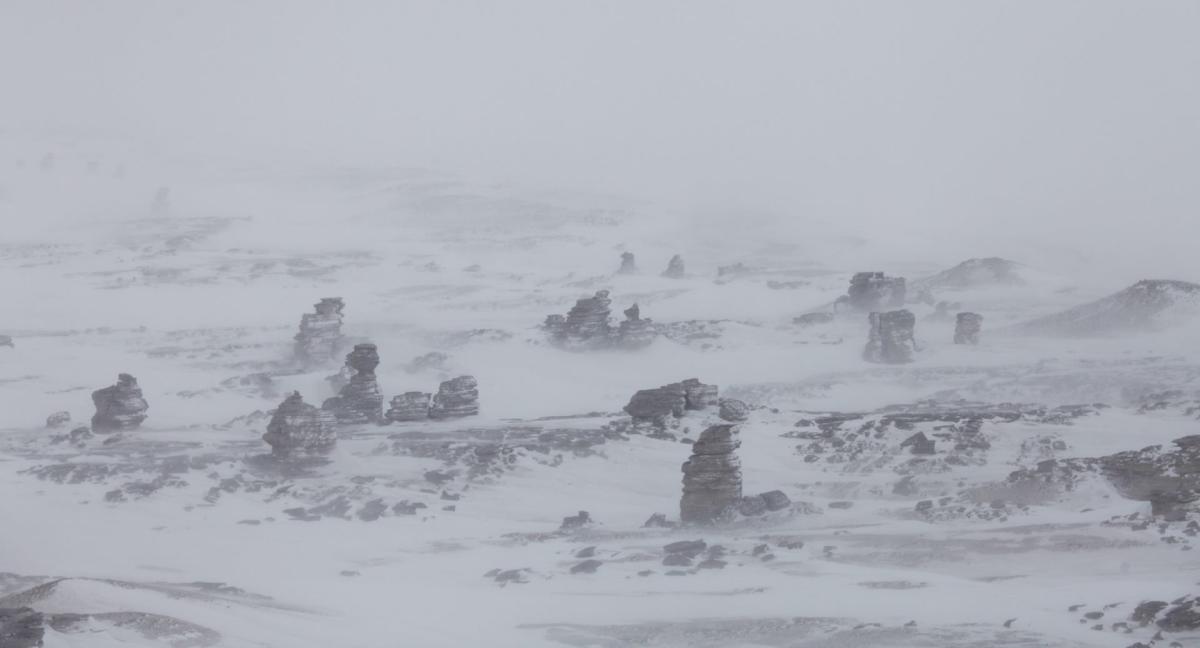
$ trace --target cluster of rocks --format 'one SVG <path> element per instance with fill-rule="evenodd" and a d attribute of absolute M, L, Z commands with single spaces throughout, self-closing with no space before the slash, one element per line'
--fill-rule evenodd
<path fill-rule="evenodd" d="M 1170 632 L 1187 632 L 1200 630 L 1200 596 L 1184 596 L 1169 602 L 1160 600 L 1144 601 L 1137 606 L 1130 617 L 1130 621 L 1143 627 L 1153 624 L 1163 631 Z"/>
<path fill-rule="evenodd" d="M 375 370 L 379 363 L 379 357 L 376 345 L 368 343 L 354 345 L 353 351 L 346 356 L 346 366 L 349 370 L 350 377 L 337 396 L 328 399 L 322 404 L 322 409 L 332 412 L 339 423 L 354 424 L 377 422 L 382 421 L 382 411 L 383 397 L 378 386 Z"/>
<path fill-rule="evenodd" d="M 656 388 L 640 390 L 633 395 L 629 403 L 624 407 L 624 411 L 632 417 L 635 427 L 648 425 L 659 429 L 673 426 L 676 420 L 682 417 L 686 410 L 703 410 L 719 404 L 718 386 L 701 383 L 697 378 L 691 378 L 677 383 L 673 383 Z M 727 411 L 731 413 L 737 409 L 737 405 L 730 405 Z"/>
<path fill-rule="evenodd" d="M 580 350 L 609 348 L 640 349 L 652 343 L 660 332 L 652 320 L 640 317 L 640 307 L 636 303 L 624 311 L 625 319 L 616 329 L 610 324 L 611 304 L 608 290 L 599 290 L 591 297 L 579 299 L 566 315 L 550 315 L 544 320 L 543 327 L 552 342 L 561 347 Z"/>
<path fill-rule="evenodd" d="M 477 381 L 473 376 L 466 375 L 442 382 L 436 394 L 417 391 L 406 392 L 393 398 L 384 418 L 390 422 L 409 422 L 430 419 L 441 419 L 456 418 L 476 415 L 479 411 Z"/>
<path fill-rule="evenodd" d="M 321 366 L 330 362 L 336 355 L 343 341 L 341 330 L 344 305 L 342 298 L 321 298 L 314 306 L 315 313 L 305 313 L 302 317 L 299 331 L 295 337 L 295 357 L 305 367 Z"/>
<path fill-rule="evenodd" d="M 390 422 L 409 422 L 429 419 L 430 403 L 433 394 L 427 392 L 411 391 L 394 397 L 390 402 L 390 406 L 385 415 L 385 419 Z"/>
<path fill-rule="evenodd" d="M 906 280 L 902 277 L 888 277 L 882 272 L 860 272 L 853 275 L 846 295 L 838 299 L 838 303 L 843 304 L 856 311 L 867 312 L 899 308 L 905 304 L 906 296 Z"/>
<path fill-rule="evenodd" d="M 912 362 L 916 347 L 914 336 L 915 317 L 908 309 L 884 312 L 872 312 L 869 316 L 870 330 L 868 340 L 863 352 L 863 357 L 868 363 L 901 364 Z"/>
<path fill-rule="evenodd" d="M 115 432 L 136 429 L 147 417 L 146 413 L 148 405 L 136 380 L 132 375 L 120 373 L 116 384 L 93 392 L 92 398 L 96 411 L 91 420 L 92 429 L 97 432 Z"/>
<path fill-rule="evenodd" d="M 272 448 L 273 453 L 278 456 L 285 457 L 296 455 L 322 453 L 331 450 L 337 442 L 336 418 L 332 412 L 304 403 L 300 392 L 292 392 L 275 411 L 267 426 L 267 431 L 262 437 Z"/>
<path fill-rule="evenodd" d="M 982 315 L 971 312 L 959 312 L 956 317 L 956 322 L 954 336 L 953 340 L 955 344 L 978 345 L 983 319 Z"/>
<path fill-rule="evenodd" d="M 683 492 L 680 504 L 680 521 L 685 524 L 711 524 L 722 520 L 734 510 L 742 499 L 742 485 L 741 464 L 736 452 L 740 444 L 737 427 L 733 424 L 718 424 L 705 429 L 692 447 L 691 457 L 682 465 L 683 479 Z"/>

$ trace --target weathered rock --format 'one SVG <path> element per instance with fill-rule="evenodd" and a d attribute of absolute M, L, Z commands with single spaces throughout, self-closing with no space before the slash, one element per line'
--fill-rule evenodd
<path fill-rule="evenodd" d="M 684 390 L 685 398 L 685 409 L 690 410 L 704 410 L 711 406 L 716 406 L 719 402 L 717 386 L 704 384 L 695 378 L 690 378 L 683 381 L 681 384 Z"/>
<path fill-rule="evenodd" d="M 1190 599 L 1176 605 L 1162 616 L 1157 622 L 1158 626 L 1163 630 L 1169 632 L 1181 632 L 1192 631 L 1200 629 L 1200 608 L 1198 599 Z"/>
<path fill-rule="evenodd" d="M 69 437 L 70 442 L 77 445 L 82 444 L 93 437 L 91 430 L 88 426 L 80 426 L 71 430 Z"/>
<path fill-rule="evenodd" d="M 473 376 L 465 375 L 441 383 L 438 392 L 434 397 L 429 414 L 431 418 L 440 419 L 463 417 L 475 415 L 479 413 L 477 382 Z"/>
<path fill-rule="evenodd" d="M 635 303 L 623 312 L 626 318 L 618 327 L 616 338 L 616 346 L 627 349 L 640 349 L 652 344 L 658 333 L 652 320 L 641 318 L 639 306 Z"/>
<path fill-rule="evenodd" d="M 629 403 L 624 407 L 624 411 L 632 417 L 635 424 L 646 423 L 661 427 L 670 424 L 672 420 L 683 416 L 686 405 L 686 392 L 680 383 L 669 385 L 657 388 L 640 390 L 634 394 Z"/>
<path fill-rule="evenodd" d="M 621 254 L 621 264 L 618 270 L 618 274 L 633 274 L 637 272 L 635 257 L 633 253 L 626 251 Z"/>
<path fill-rule="evenodd" d="M 954 336 L 954 344 L 961 344 L 978 345 L 982 325 L 983 317 L 977 313 L 967 312 L 962 312 L 957 314 Z"/>
<path fill-rule="evenodd" d="M 643 528 L 674 528 L 676 524 L 667 520 L 666 514 L 658 513 L 653 513 L 643 525 Z"/>
<path fill-rule="evenodd" d="M 53 413 L 46 418 L 46 428 L 56 428 L 64 426 L 71 421 L 71 414 L 67 411 L 59 411 Z"/>
<path fill-rule="evenodd" d="M 922 432 L 917 432 L 903 441 L 900 448 L 909 448 L 911 453 L 915 455 L 929 455 L 936 454 L 935 441 L 930 439 Z"/>
<path fill-rule="evenodd" d="M 915 316 L 907 309 L 882 313 L 872 312 L 869 317 L 870 329 L 868 342 L 863 352 L 863 358 L 869 362 L 891 364 L 901 364 L 911 362 L 916 348 L 914 337 Z"/>
<path fill-rule="evenodd" d="M 743 401 L 735 399 L 719 399 L 718 417 L 726 421 L 736 423 L 745 421 L 749 418 L 750 410 L 749 406 Z"/>
<path fill-rule="evenodd" d="M 0 608 L 0 648 L 39 648 L 43 645 L 45 629 L 45 621 L 43 614 L 28 607 L 19 608 Z"/>
<path fill-rule="evenodd" d="M 742 498 L 742 487 L 740 461 L 735 452 L 740 443 L 737 437 L 737 427 L 731 424 L 720 424 L 707 428 L 692 447 L 692 456 L 681 466 L 684 473 L 680 520 L 686 524 L 711 524 L 725 516 Z"/>
<path fill-rule="evenodd" d="M 848 291 L 844 301 L 851 309 L 864 312 L 876 311 L 887 308 L 899 308 L 904 305 L 906 296 L 906 280 L 902 277 L 888 277 L 882 272 L 859 272 L 852 277 Z"/>
<path fill-rule="evenodd" d="M 589 513 L 581 510 L 576 515 L 564 517 L 560 526 L 560 530 L 566 530 L 577 529 L 592 524 L 592 520 Z"/>
<path fill-rule="evenodd" d="M 835 318 L 834 314 L 825 312 L 816 312 L 812 313 L 807 313 L 793 318 L 793 323 L 806 327 L 814 326 L 833 322 Z"/>
<path fill-rule="evenodd" d="M 664 552 L 669 555 L 683 555 L 689 557 L 694 557 L 704 552 L 708 546 L 704 540 L 685 540 L 669 543 L 663 547 Z"/>
<path fill-rule="evenodd" d="M 294 454 L 319 453 L 331 450 L 336 443 L 337 437 L 335 416 L 330 412 L 305 403 L 298 391 L 292 393 L 275 411 L 262 438 L 272 447 L 273 453 L 279 456 L 289 456 Z"/>
<path fill-rule="evenodd" d="M 685 275 L 685 267 L 684 262 L 681 256 L 677 254 L 670 259 L 667 267 L 662 276 L 669 278 L 683 278 Z"/>
<path fill-rule="evenodd" d="M 599 566 L 603 564 L 601 561 L 593 559 L 587 559 L 571 567 L 570 572 L 572 574 L 588 574 L 595 573 Z"/>
<path fill-rule="evenodd" d="M 97 409 L 91 420 L 93 430 L 97 432 L 109 432 L 136 429 L 147 417 L 146 413 L 148 405 L 136 380 L 132 375 L 121 373 L 118 377 L 118 381 L 115 385 L 92 392 L 92 399 Z"/>
<path fill-rule="evenodd" d="M 332 412 L 339 423 L 354 424 L 377 422 L 382 419 L 383 397 L 379 389 L 375 373 L 379 360 L 376 345 L 370 343 L 356 344 L 353 351 L 346 356 L 346 364 L 353 372 L 348 382 L 341 390 L 338 396 L 325 401 L 321 408 Z"/>
<path fill-rule="evenodd" d="M 765 514 L 768 511 L 766 502 L 761 495 L 755 495 L 751 496 L 743 496 L 737 505 L 737 512 L 744 516 L 751 517 Z"/>
<path fill-rule="evenodd" d="M 394 422 L 401 422 L 425 420 L 429 418 L 431 394 L 418 391 L 411 391 L 394 397 L 391 401 L 390 406 L 385 415 L 386 420 Z"/>
<path fill-rule="evenodd" d="M 791 500 L 786 494 L 779 490 L 773 490 L 761 494 L 760 496 L 766 503 L 768 511 L 775 511 L 782 510 L 791 506 Z"/>
<path fill-rule="evenodd" d="M 1196 502 L 1200 499 L 1200 495 L 1192 491 L 1185 490 L 1165 491 L 1157 490 L 1151 492 L 1149 498 L 1151 505 L 1151 514 L 1168 522 L 1176 522 L 1186 520 L 1190 512 L 1197 510 Z"/>
<path fill-rule="evenodd" d="M 552 340 L 559 343 L 573 346 L 588 345 L 605 345 L 610 342 L 611 328 L 609 321 L 611 301 L 608 290 L 599 290 L 592 297 L 579 299 L 565 317 L 558 315 L 548 316 L 543 326 L 549 334 Z"/>
<path fill-rule="evenodd" d="M 326 364 L 333 360 L 343 342 L 341 330 L 344 304 L 342 298 L 323 298 L 314 307 L 316 312 L 303 314 L 300 329 L 295 338 L 295 356 L 304 367 L 313 367 Z"/>

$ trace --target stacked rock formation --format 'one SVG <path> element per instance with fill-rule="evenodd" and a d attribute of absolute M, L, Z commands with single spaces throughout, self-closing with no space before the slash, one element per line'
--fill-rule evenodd
<path fill-rule="evenodd" d="M 689 378 L 680 383 L 684 390 L 685 396 L 685 407 L 689 410 L 704 410 L 711 406 L 716 406 L 719 402 L 717 386 L 702 383 L 696 378 Z"/>
<path fill-rule="evenodd" d="M 621 264 L 618 270 L 618 274 L 633 274 L 637 272 L 634 254 L 628 251 L 621 254 Z"/>
<path fill-rule="evenodd" d="M 579 299 L 566 316 L 552 315 L 547 317 L 544 326 L 553 341 L 564 345 L 584 347 L 593 346 L 603 346 L 609 344 L 612 331 L 609 321 L 611 300 L 607 290 L 596 291 L 593 297 Z"/>
<path fill-rule="evenodd" d="M 643 389 L 635 393 L 623 410 L 633 418 L 634 425 L 649 425 L 660 428 L 665 428 L 684 415 L 685 410 L 702 410 L 718 404 L 718 386 L 702 384 L 698 379 L 692 378 L 683 381 L 651 389 Z"/>
<path fill-rule="evenodd" d="M 978 345 L 982 325 L 983 317 L 977 313 L 967 312 L 957 313 L 954 337 L 954 344 L 961 344 Z"/>
<path fill-rule="evenodd" d="M 473 376 L 465 375 L 441 383 L 438 392 L 434 397 L 429 413 L 430 418 L 440 419 L 453 418 L 476 415 L 479 411 L 477 381 Z"/>
<path fill-rule="evenodd" d="M 306 368 L 329 363 L 335 356 L 342 341 L 341 327 L 342 323 L 344 303 L 341 298 L 324 298 L 314 306 L 316 312 L 303 314 L 300 329 L 295 338 L 295 356 Z"/>
<path fill-rule="evenodd" d="M 662 276 L 676 279 L 685 277 L 685 268 L 683 258 L 679 255 L 674 255 L 670 260 L 667 267 Z"/>
<path fill-rule="evenodd" d="M 742 497 L 742 485 L 740 461 L 735 451 L 740 445 L 736 426 L 731 424 L 712 425 L 703 432 L 693 445 L 691 458 L 683 464 L 683 493 L 680 505 L 680 521 L 685 524 L 711 524 L 721 519 L 737 506 Z"/>
<path fill-rule="evenodd" d="M 428 419 L 430 415 L 430 401 L 432 394 L 418 391 L 411 391 L 394 397 L 391 401 L 390 406 L 385 415 L 386 420 L 393 422 L 403 422 L 423 420 Z"/>
<path fill-rule="evenodd" d="M 304 403 L 299 392 L 294 392 L 277 408 L 267 426 L 267 431 L 262 437 L 272 448 L 274 454 L 281 456 L 310 453 L 319 453 L 329 451 L 337 443 L 336 420 L 332 413 Z"/>
<path fill-rule="evenodd" d="M 97 432 L 111 432 L 135 429 L 146 419 L 148 406 L 136 379 L 128 374 L 120 373 L 116 384 L 93 392 L 91 396 L 97 410 L 91 420 L 92 428 Z"/>
<path fill-rule="evenodd" d="M 887 308 L 898 308 L 904 306 L 906 295 L 906 280 L 902 277 L 888 277 L 882 272 L 859 272 L 852 277 L 847 294 L 844 299 L 845 303 L 854 310 L 866 312 L 875 311 Z"/>
<path fill-rule="evenodd" d="M 639 349 L 651 345 L 658 334 L 652 320 L 640 318 L 640 309 L 636 303 L 623 312 L 627 318 L 618 326 L 616 342 L 617 346 L 627 349 Z"/>
<path fill-rule="evenodd" d="M 338 396 L 326 400 L 321 408 L 331 411 L 340 423 L 354 424 L 381 421 L 383 398 L 376 379 L 375 370 L 379 361 L 376 345 L 368 343 L 356 344 L 353 351 L 346 356 L 346 366 L 353 370 L 350 380 L 340 391 Z"/>
<path fill-rule="evenodd" d="M 869 362 L 889 364 L 904 364 L 912 361 L 916 346 L 914 338 L 915 316 L 907 309 L 882 313 L 872 312 L 869 317 L 870 329 L 868 342 L 863 352 L 863 358 Z"/>
<path fill-rule="evenodd" d="M 720 399 L 718 415 L 723 420 L 735 423 L 744 421 L 749 418 L 750 410 L 749 406 L 743 401 L 735 399 Z"/>

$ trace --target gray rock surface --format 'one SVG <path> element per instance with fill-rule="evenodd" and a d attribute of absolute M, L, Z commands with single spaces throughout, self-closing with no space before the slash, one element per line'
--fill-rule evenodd
<path fill-rule="evenodd" d="M 663 274 L 664 277 L 677 279 L 685 277 L 685 265 L 681 256 L 677 254 L 670 259 L 667 267 Z"/>
<path fill-rule="evenodd" d="M 121 372 L 117 384 L 92 392 L 92 398 L 96 411 L 91 420 L 93 430 L 97 432 L 111 432 L 136 429 L 147 417 L 146 413 L 148 406 L 135 377 Z"/>
<path fill-rule="evenodd" d="M 863 352 L 863 358 L 869 362 L 889 364 L 901 364 L 911 362 L 916 348 L 914 336 L 915 317 L 909 310 L 899 310 L 881 313 L 873 311 L 869 316 L 870 329 L 868 342 Z"/>
<path fill-rule="evenodd" d="M 324 365 L 332 361 L 343 343 L 341 329 L 343 318 L 344 303 L 342 298 L 323 298 L 314 306 L 315 312 L 303 314 L 300 329 L 295 338 L 295 356 L 303 367 L 314 367 Z"/>
<path fill-rule="evenodd" d="M 637 268 L 634 253 L 626 251 L 621 254 L 621 263 L 618 270 L 618 274 L 633 274 L 637 272 Z"/>
<path fill-rule="evenodd" d="M 14 348 L 14 344 L 11 336 L 5 335 L 0 335 L 0 347 L 7 347 Z"/>
<path fill-rule="evenodd" d="M 382 418 L 383 397 L 378 386 L 375 370 L 379 363 L 379 358 L 376 345 L 370 343 L 356 344 L 353 351 L 346 356 L 346 366 L 353 371 L 348 383 L 342 388 L 338 396 L 325 401 L 321 408 L 331 411 L 340 423 L 355 424 L 379 422 Z"/>
<path fill-rule="evenodd" d="M 332 413 L 304 403 L 299 392 L 292 392 L 275 411 L 267 426 L 267 431 L 262 438 L 272 447 L 273 453 L 279 456 L 287 456 L 298 454 L 327 452 L 333 448 L 337 441 L 336 420 Z"/>
<path fill-rule="evenodd" d="M 641 318 L 639 306 L 636 303 L 623 312 L 626 318 L 618 327 L 616 339 L 616 345 L 621 348 L 633 350 L 640 349 L 652 344 L 658 333 L 652 320 Z"/>
<path fill-rule="evenodd" d="M 671 385 L 650 389 L 640 390 L 633 395 L 629 403 L 624 407 L 624 411 L 632 417 L 635 424 L 641 423 L 655 425 L 661 427 L 668 425 L 672 419 L 682 417 L 686 406 L 686 393 L 680 382 Z"/>
<path fill-rule="evenodd" d="M 704 410 L 719 404 L 718 386 L 701 383 L 698 378 L 689 378 L 680 383 L 683 388 L 685 396 L 685 410 Z"/>
<path fill-rule="evenodd" d="M 750 412 L 750 408 L 745 402 L 735 399 L 720 399 L 719 404 L 718 415 L 722 420 L 735 423 L 741 422 L 748 419 Z"/>
<path fill-rule="evenodd" d="M 0 608 L 0 648 L 40 648 L 43 644 L 45 629 L 45 621 L 43 614 L 28 607 L 19 608 Z"/>
<path fill-rule="evenodd" d="M 852 309 L 864 312 L 876 311 L 888 308 L 899 308 L 904 305 L 906 296 L 906 280 L 902 277 L 888 277 L 882 272 L 859 272 L 852 277 L 848 291 L 844 301 Z"/>
<path fill-rule="evenodd" d="M 611 301 L 608 290 L 599 290 L 592 297 L 579 299 L 566 316 L 554 315 L 547 317 L 544 327 L 553 341 L 571 346 L 596 345 L 608 345 L 611 332 L 611 327 L 609 322 Z"/>
<path fill-rule="evenodd" d="M 957 314 L 954 336 L 954 344 L 978 345 L 983 319 L 982 315 L 970 312 L 962 312 Z"/>
<path fill-rule="evenodd" d="M 706 429 L 692 447 L 692 455 L 683 465 L 683 493 L 680 506 L 680 520 L 685 524 L 710 524 L 718 521 L 736 507 L 742 497 L 742 485 L 740 461 L 735 451 L 740 445 L 736 426 L 729 424 L 719 424 Z"/>
<path fill-rule="evenodd" d="M 46 428 L 56 428 L 64 426 L 71 421 L 71 414 L 67 411 L 59 411 L 53 413 L 46 418 Z"/>
<path fill-rule="evenodd" d="M 425 420 L 429 418 L 432 394 L 418 391 L 411 391 L 394 397 L 391 401 L 390 406 L 385 415 L 386 420 L 394 422 L 403 422 Z"/>
<path fill-rule="evenodd" d="M 477 381 L 473 376 L 464 375 L 441 383 L 438 391 L 434 398 L 429 414 L 431 418 L 441 419 L 462 417 L 476 415 L 479 411 Z"/>

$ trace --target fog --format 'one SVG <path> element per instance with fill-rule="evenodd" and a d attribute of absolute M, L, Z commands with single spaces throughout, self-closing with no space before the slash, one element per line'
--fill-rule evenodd
<path fill-rule="evenodd" d="M 470 178 L 649 200 L 686 214 L 753 215 L 788 236 L 803 237 L 806 223 L 835 223 L 856 236 L 895 231 L 960 246 L 963 255 L 998 254 L 1053 265 L 1057 248 L 1085 250 L 1115 277 L 1200 277 L 1190 245 L 1200 227 L 1200 38 L 1200 6 L 1193 2 L 909 2 L 314 2 L 81 2 L 9 0 L 0 5 L 0 127 L 4 132 L 128 138 L 173 156 L 206 156 L 234 163 L 421 166 Z"/>

